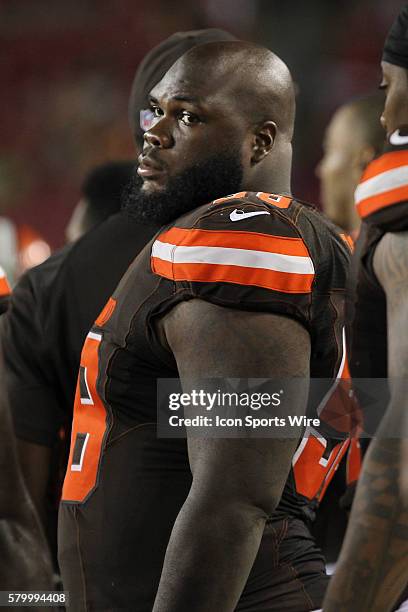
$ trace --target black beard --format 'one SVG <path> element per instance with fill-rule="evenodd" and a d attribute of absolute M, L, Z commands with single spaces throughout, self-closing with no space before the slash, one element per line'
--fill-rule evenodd
<path fill-rule="evenodd" d="M 215 199 L 240 191 L 243 178 L 243 170 L 239 153 L 223 153 L 192 166 L 173 178 L 169 179 L 166 189 L 160 193 L 147 194 L 140 190 L 144 182 L 135 171 L 131 181 L 125 190 L 122 197 L 122 209 L 129 215 L 146 224 L 165 225 L 201 205 L 209 203 Z"/>

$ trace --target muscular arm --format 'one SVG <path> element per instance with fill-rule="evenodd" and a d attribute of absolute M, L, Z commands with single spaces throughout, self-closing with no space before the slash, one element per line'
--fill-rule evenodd
<path fill-rule="evenodd" d="M 367 454 L 352 510 L 350 521 L 336 573 L 328 590 L 324 604 L 324 612 L 388 612 L 408 581 L 408 504 L 401 495 L 401 449 L 407 444 L 406 417 L 408 410 L 408 232 L 402 232 L 397 234 L 386 234 L 376 249 L 374 264 L 376 274 L 386 293 L 387 300 L 388 356 L 391 399 L 385 416 Z M 408 470 L 406 463 L 402 470 Z"/>
<path fill-rule="evenodd" d="M 153 612 L 202 612 L 210 610 L 226 612 L 234 609 L 243 590 L 258 550 L 267 517 L 274 511 L 280 499 L 297 443 L 297 439 L 230 439 L 190 438 L 188 442 L 189 456 L 193 477 L 191 489 L 174 525 L 167 550 L 160 583 Z M 310 342 L 308 333 L 301 325 L 290 319 L 270 314 L 241 312 L 219 307 L 199 300 L 194 300 L 177 305 L 165 319 L 162 327 L 169 345 L 176 359 L 184 390 L 204 377 L 264 377 L 309 377 Z M 293 414 L 304 414 L 308 391 L 294 399 Z"/>

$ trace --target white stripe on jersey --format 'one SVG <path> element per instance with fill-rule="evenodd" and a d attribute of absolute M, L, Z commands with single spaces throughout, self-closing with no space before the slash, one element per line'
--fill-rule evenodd
<path fill-rule="evenodd" d="M 90 332 L 87 334 L 87 338 L 99 341 L 99 343 L 102 339 L 102 334 L 99 334 L 94 332 Z"/>
<path fill-rule="evenodd" d="M 358 185 L 355 192 L 355 204 L 358 205 L 363 200 L 403 186 L 408 184 L 408 165 L 404 165 L 384 172 L 376 176 L 370 178 Z"/>
<path fill-rule="evenodd" d="M 152 256 L 162 260 L 174 263 L 207 264 L 238 266 L 252 268 L 267 269 L 280 272 L 302 274 L 314 274 L 314 266 L 310 257 L 295 256 L 269 252 L 235 248 L 204 246 L 178 246 L 156 240 L 153 245 L 152 250 Z"/>

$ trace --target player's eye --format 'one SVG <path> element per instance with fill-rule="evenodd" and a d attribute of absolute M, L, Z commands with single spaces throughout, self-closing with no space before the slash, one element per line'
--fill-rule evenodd
<path fill-rule="evenodd" d="M 187 111 L 183 111 L 180 116 L 180 120 L 186 125 L 189 126 L 193 125 L 199 122 L 200 120 L 198 116 L 191 113 Z"/>
<path fill-rule="evenodd" d="M 155 118 L 157 118 L 163 116 L 163 111 L 159 106 L 152 104 L 151 106 L 151 110 Z"/>

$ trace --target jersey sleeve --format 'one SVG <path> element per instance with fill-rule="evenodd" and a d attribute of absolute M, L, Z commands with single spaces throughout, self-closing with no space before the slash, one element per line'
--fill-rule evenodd
<path fill-rule="evenodd" d="M 52 291 L 51 287 L 41 287 L 39 276 L 44 266 L 46 275 L 53 262 L 47 263 L 29 271 L 22 277 L 14 289 L 10 299 L 10 308 L 0 319 L 1 331 L 1 345 L 4 368 L 3 384 L 6 397 L 13 419 L 17 437 L 36 443 L 48 446 L 53 446 L 63 419 L 60 402 L 51 380 L 53 365 L 48 342 L 47 325 L 52 315 L 44 300 Z"/>
<path fill-rule="evenodd" d="M 190 227 L 183 227 L 182 223 L 159 234 L 153 244 L 151 252 L 151 269 L 157 275 L 174 282 L 174 294 L 179 299 L 200 298 L 218 305 L 246 310 L 263 311 L 293 316 L 308 326 L 309 308 L 315 275 L 315 267 L 308 246 L 294 223 L 284 211 L 290 204 L 290 198 L 281 197 L 280 207 L 264 202 L 258 196 L 257 201 L 234 197 L 217 202 Z"/>
<path fill-rule="evenodd" d="M 408 125 L 395 131 L 389 138 L 382 155 L 368 165 L 355 192 L 355 201 L 358 213 L 364 221 L 385 231 L 403 231 L 408 229 Z"/>

